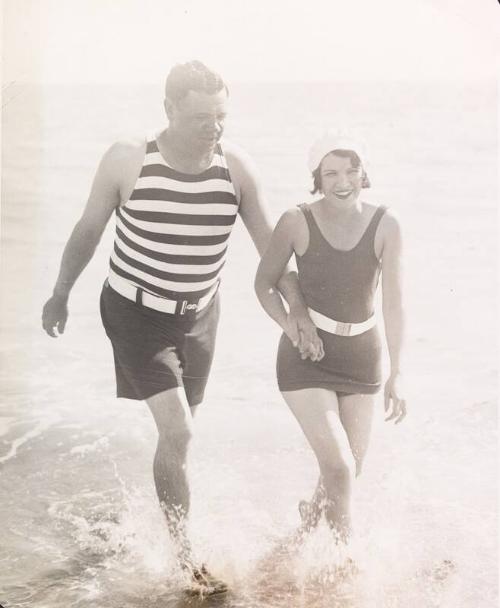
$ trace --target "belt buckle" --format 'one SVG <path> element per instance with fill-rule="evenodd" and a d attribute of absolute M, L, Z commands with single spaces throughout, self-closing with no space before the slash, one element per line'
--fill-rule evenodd
<path fill-rule="evenodd" d="M 180 307 L 178 311 L 178 314 L 183 315 L 190 312 L 197 312 L 198 308 L 198 304 L 196 303 L 189 302 L 188 300 L 182 300 L 184 301 L 179 301 Z"/>
<path fill-rule="evenodd" d="M 337 322 L 336 333 L 341 336 L 350 336 L 351 326 L 353 324 L 349 323 L 341 322 Z"/>

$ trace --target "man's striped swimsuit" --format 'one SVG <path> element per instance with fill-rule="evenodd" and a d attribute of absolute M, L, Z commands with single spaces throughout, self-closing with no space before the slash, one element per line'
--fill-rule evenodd
<path fill-rule="evenodd" d="M 218 289 L 220 274 L 225 262 L 228 240 L 238 212 L 238 202 L 221 146 L 217 145 L 210 168 L 198 174 L 187 174 L 176 171 L 167 164 L 158 150 L 156 139 L 148 141 L 143 167 L 130 198 L 116 213 L 116 233 L 108 277 L 101 296 L 101 314 L 104 326 L 113 346 L 118 397 L 144 399 L 176 387 L 183 387 L 189 404 L 198 405 L 202 400 L 213 356 L 219 312 Z M 151 300 L 162 305 L 175 305 L 172 314 L 150 308 Z"/>

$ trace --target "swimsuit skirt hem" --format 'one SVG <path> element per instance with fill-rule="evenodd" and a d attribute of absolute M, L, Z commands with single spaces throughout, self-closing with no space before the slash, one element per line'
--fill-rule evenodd
<path fill-rule="evenodd" d="M 315 381 L 306 381 L 294 383 L 278 383 L 278 385 L 280 392 L 291 392 L 304 389 L 319 388 L 350 394 L 376 394 L 380 389 L 380 384 L 374 385 L 369 385 L 350 383 L 329 382 Z"/>

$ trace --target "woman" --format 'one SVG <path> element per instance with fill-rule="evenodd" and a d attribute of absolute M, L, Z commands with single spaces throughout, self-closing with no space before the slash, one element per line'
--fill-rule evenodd
<path fill-rule="evenodd" d="M 312 146 L 308 163 L 314 179 L 314 194 L 319 192 L 321 197 L 310 204 L 302 204 L 285 212 L 277 224 L 267 251 L 260 262 L 255 283 L 256 292 L 264 309 L 285 330 L 279 345 L 277 364 L 278 385 L 283 396 L 299 423 L 318 460 L 320 475 L 316 490 L 310 503 L 302 501 L 299 506 L 305 531 L 317 525 L 322 513 L 340 541 L 347 542 L 351 531 L 350 499 L 353 479 L 360 473 L 368 446 L 375 396 L 381 385 L 380 368 L 381 346 L 374 315 L 374 297 L 381 272 L 385 334 L 390 357 L 390 375 L 385 385 L 385 408 L 388 420 L 401 421 L 406 414 L 406 405 L 401 392 L 401 367 L 404 321 L 402 301 L 401 232 L 397 218 L 384 207 L 364 202 L 360 197 L 362 189 L 370 186 L 366 171 L 366 153 L 363 144 L 350 135 L 328 132 Z M 300 285 L 312 319 L 318 329 L 319 341 L 311 346 L 309 359 L 301 355 L 287 336 L 287 314 L 275 286 L 293 253 L 296 258 Z"/>

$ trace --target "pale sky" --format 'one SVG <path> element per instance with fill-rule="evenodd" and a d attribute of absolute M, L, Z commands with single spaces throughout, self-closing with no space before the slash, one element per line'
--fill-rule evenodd
<path fill-rule="evenodd" d="M 162 82 L 170 66 L 180 61 L 198 58 L 222 73 L 227 81 L 412 80 L 432 79 L 471 80 L 494 79 L 498 65 L 496 57 L 500 35 L 500 3 L 496 0 L 304 0 L 221 0 L 214 2 L 206 0 L 3 0 L 3 83 L 32 81 L 50 83 L 58 82 L 69 83 Z"/>

